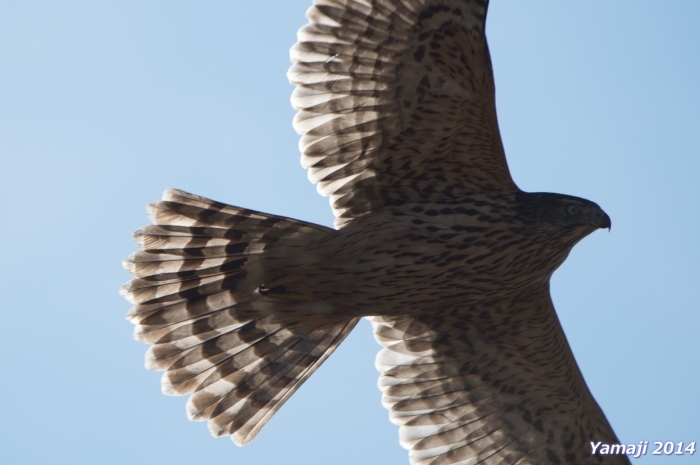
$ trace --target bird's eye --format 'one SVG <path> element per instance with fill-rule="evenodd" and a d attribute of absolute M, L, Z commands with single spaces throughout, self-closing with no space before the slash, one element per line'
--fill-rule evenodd
<path fill-rule="evenodd" d="M 579 214 L 580 210 L 578 206 L 571 204 L 566 207 L 566 212 L 570 215 L 574 216 Z"/>

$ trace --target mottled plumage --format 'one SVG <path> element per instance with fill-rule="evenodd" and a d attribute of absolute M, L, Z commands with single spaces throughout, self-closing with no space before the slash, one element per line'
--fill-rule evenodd
<path fill-rule="evenodd" d="M 280 407 L 351 331 L 361 316 L 370 317 L 382 349 L 377 359 L 384 404 L 400 428 L 400 439 L 414 464 L 539 464 L 630 463 L 625 456 L 591 457 L 589 441 L 618 442 L 614 433 L 585 384 L 557 318 L 549 293 L 549 278 L 579 240 L 599 228 L 610 228 L 610 219 L 596 203 L 559 194 L 521 192 L 510 177 L 497 125 L 492 71 L 484 30 L 487 0 L 316 0 L 293 48 L 289 79 L 297 86 L 291 101 L 299 111 L 293 125 L 301 135 L 302 162 L 321 194 L 330 196 L 338 230 L 230 206 L 172 189 L 148 209 L 153 224 L 135 232 L 141 251 L 126 259 L 126 267 L 136 278 L 121 290 L 135 306 L 128 317 L 136 326 L 136 339 L 153 344 L 146 357 L 147 368 L 164 370 L 163 391 L 167 394 L 191 394 L 187 413 L 192 420 L 208 420 L 213 435 L 230 435 L 239 446 L 248 443 Z"/>

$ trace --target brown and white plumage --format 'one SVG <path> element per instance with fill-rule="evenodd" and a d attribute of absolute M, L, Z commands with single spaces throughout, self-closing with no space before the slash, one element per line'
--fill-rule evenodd
<path fill-rule="evenodd" d="M 418 318 L 372 317 L 376 339 L 385 347 L 377 357 L 377 367 L 381 373 L 379 385 L 383 392 L 383 404 L 389 409 L 391 421 L 400 426 L 401 444 L 410 451 L 411 462 L 415 464 L 454 464 L 481 463 L 485 465 L 507 463 L 598 463 L 586 459 L 590 438 L 607 443 L 617 442 L 605 417 L 590 393 L 577 366 L 552 306 L 548 286 L 543 286 L 473 308 L 461 308 Z M 612 457 L 603 463 L 628 463 L 627 459 Z"/>
<path fill-rule="evenodd" d="M 617 442 L 615 434 L 585 384 L 557 318 L 549 293 L 549 279 L 576 243 L 596 229 L 610 227 L 610 219 L 595 203 L 571 196 L 521 192 L 510 177 L 497 125 L 493 76 L 485 33 L 487 0 L 316 0 L 293 48 L 289 78 L 297 87 L 291 101 L 299 111 L 293 125 L 301 135 L 302 162 L 322 195 L 330 196 L 338 230 L 234 207 L 175 190 L 167 190 L 163 200 L 148 207 L 153 224 L 135 233 L 141 250 L 124 263 L 135 279 L 123 287 L 123 294 L 135 305 L 128 318 L 136 324 L 136 338 L 153 344 L 147 355 L 147 368 L 164 370 L 163 389 L 166 394 L 191 394 L 187 412 L 191 419 L 208 420 L 213 435 L 230 435 L 239 446 L 248 443 L 295 390 L 327 358 L 363 315 L 371 317 L 377 340 L 384 346 L 377 359 L 384 402 L 414 465 L 603 463 L 601 456 L 590 456 L 590 441 Z M 630 463 L 625 456 L 607 457 L 604 463 Z"/>
<path fill-rule="evenodd" d="M 136 326 L 135 339 L 153 344 L 146 356 L 146 368 L 163 371 L 162 390 L 167 395 L 192 394 L 187 405 L 188 417 L 193 420 L 208 420 L 211 433 L 216 436 L 229 435 L 239 445 L 247 444 L 289 397 L 333 351 L 357 323 L 357 319 L 347 319 L 336 324 L 300 325 L 292 321 L 282 326 L 267 309 L 275 303 L 255 291 L 259 288 L 259 262 L 268 250 L 282 247 L 300 236 L 323 234 L 328 228 L 225 205 L 176 190 L 167 190 L 162 201 L 149 205 L 149 215 L 154 224 L 138 230 L 134 236 L 143 250 L 132 255 L 125 262 L 125 266 L 136 278 L 122 287 L 122 293 L 134 306 L 127 316 Z"/>
<path fill-rule="evenodd" d="M 517 189 L 509 174 L 497 124 L 493 75 L 484 29 L 487 6 L 486 1 L 404 1 L 320 0 L 306 14 L 310 22 L 299 31 L 297 44 L 290 50 L 293 64 L 288 73 L 289 80 L 298 86 L 292 96 L 292 104 L 298 111 L 293 127 L 301 134 L 302 165 L 309 169 L 309 179 L 316 184 L 321 195 L 330 195 L 339 228 L 349 220 L 398 201 L 454 198 L 469 192 L 494 193 L 512 192 Z"/>

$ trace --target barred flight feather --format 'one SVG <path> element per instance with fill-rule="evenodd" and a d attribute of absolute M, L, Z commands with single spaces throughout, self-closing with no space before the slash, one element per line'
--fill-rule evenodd
<path fill-rule="evenodd" d="M 281 302 L 268 300 L 257 291 L 265 279 L 264 259 L 280 247 L 294 245 L 329 233 L 327 228 L 312 224 L 226 205 L 173 189 L 165 191 L 162 201 L 151 204 L 147 210 L 154 225 L 141 228 L 134 235 L 141 251 L 130 256 L 124 263 L 126 269 L 136 278 L 122 287 L 121 292 L 134 306 L 126 317 L 135 325 L 135 339 L 153 344 L 146 355 L 146 368 L 164 371 L 161 390 L 168 395 L 191 395 L 187 405 L 187 416 L 193 420 L 208 420 L 211 433 L 216 436 L 230 435 L 237 445 L 247 444 L 289 397 L 334 350 L 356 324 L 357 319 L 308 326 L 292 320 L 281 323 L 275 317 Z"/>
<path fill-rule="evenodd" d="M 390 420 L 399 426 L 400 444 L 408 450 L 413 465 L 520 464 L 565 463 L 586 464 L 601 463 L 602 458 L 588 455 L 588 437 L 615 443 L 616 439 L 607 421 L 589 392 L 566 343 L 550 300 L 548 287 L 526 291 L 479 308 L 449 310 L 423 317 L 371 317 L 376 339 L 384 347 L 377 356 L 376 365 L 381 374 L 379 386 L 383 393 L 382 402 L 390 412 Z M 605 464 L 629 464 L 625 456 L 607 457 Z"/>
<path fill-rule="evenodd" d="M 402 200 L 441 195 L 448 199 L 465 192 L 510 192 L 517 190 L 508 171 L 496 121 L 493 78 L 484 33 L 487 1 L 421 0 L 410 1 L 368 0 L 346 1 L 316 0 L 306 14 L 310 23 L 300 29 L 297 42 L 291 49 L 292 66 L 287 76 L 297 87 L 292 96 L 292 106 L 299 111 L 294 120 L 294 127 L 301 136 L 302 164 L 322 195 L 330 196 L 338 227 L 379 207 Z"/>

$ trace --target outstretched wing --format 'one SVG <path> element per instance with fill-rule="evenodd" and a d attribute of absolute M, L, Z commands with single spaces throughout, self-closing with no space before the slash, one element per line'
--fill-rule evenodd
<path fill-rule="evenodd" d="M 617 438 L 601 410 L 591 395 L 574 359 L 553 307 L 548 288 L 544 286 L 487 306 L 444 313 L 420 319 L 373 317 L 375 336 L 384 347 L 377 357 L 377 366 L 381 373 L 379 385 L 383 392 L 383 403 L 390 411 L 390 419 L 399 426 L 401 445 L 408 449 L 411 463 L 416 465 L 481 464 L 630 464 L 626 456 L 591 456 L 590 442 L 617 443 Z"/>
<path fill-rule="evenodd" d="M 323 196 L 330 196 L 338 228 L 350 220 L 383 206 L 418 200 L 447 201 L 456 200 L 470 192 L 501 193 L 517 190 L 508 169 L 496 119 L 494 79 L 484 30 L 488 0 L 316 0 L 306 14 L 310 22 L 299 30 L 297 42 L 291 50 L 293 64 L 288 73 L 289 81 L 297 86 L 291 103 L 299 111 L 294 121 L 295 130 L 301 134 L 302 165 L 309 169 L 309 177 Z"/>

